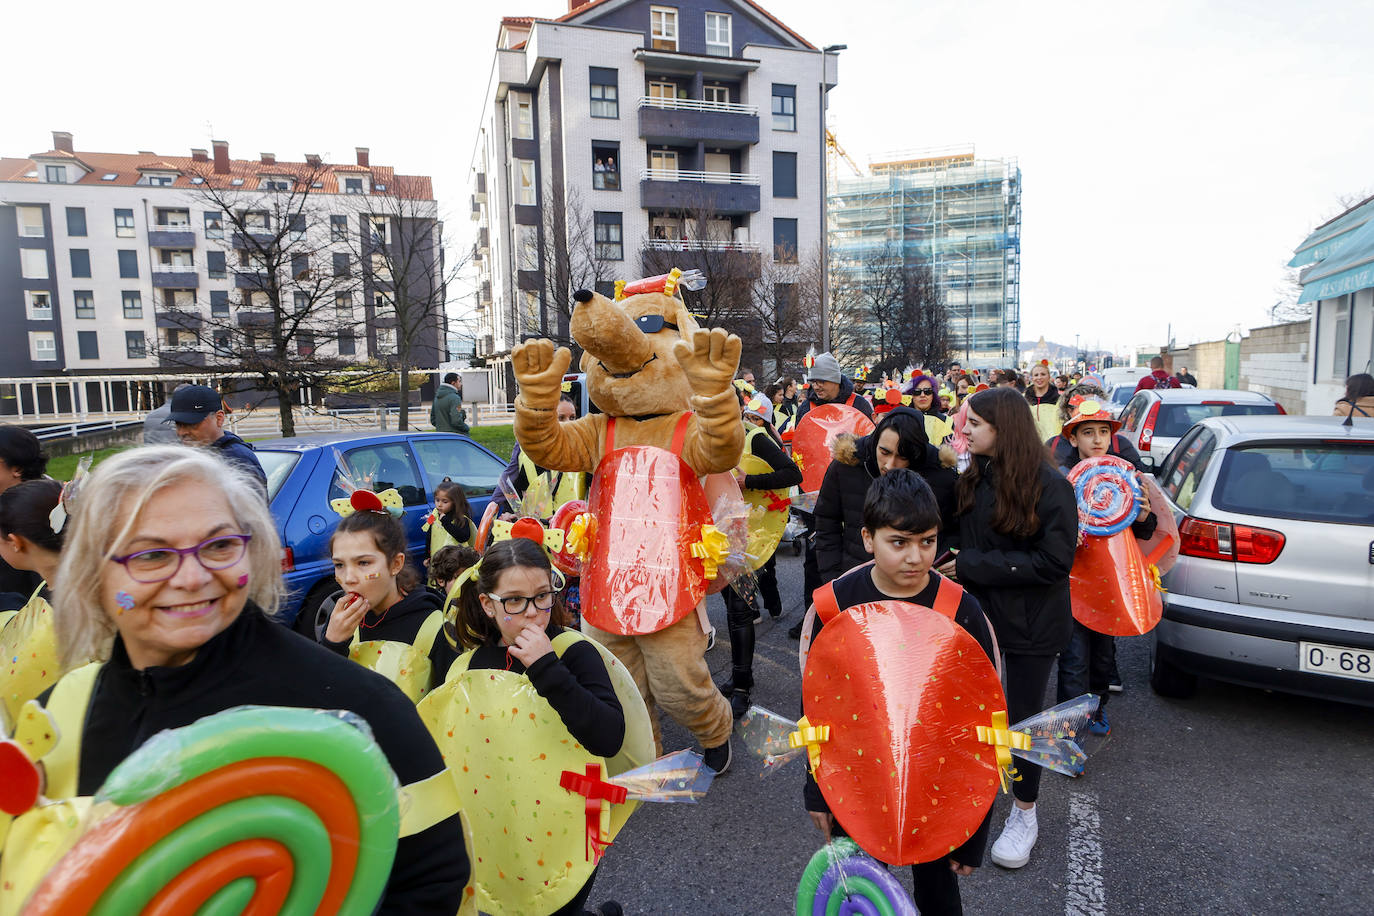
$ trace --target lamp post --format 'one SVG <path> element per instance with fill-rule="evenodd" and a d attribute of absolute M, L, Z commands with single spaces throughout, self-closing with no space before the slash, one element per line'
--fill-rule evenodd
<path fill-rule="evenodd" d="M 964 252 L 955 250 L 954 254 L 964 259 L 964 285 L 965 289 L 964 306 L 965 330 L 965 362 L 971 362 L 971 281 L 970 272 L 972 256 Z M 966 235 L 965 239 L 966 245 L 968 237 Z"/>
<path fill-rule="evenodd" d="M 821 253 L 822 259 L 820 308 L 821 352 L 828 352 L 830 348 L 830 331 L 828 305 L 830 296 L 828 228 L 827 143 L 826 113 L 827 105 L 828 55 L 847 49 L 847 44 L 833 44 L 823 47 L 821 54 L 821 75 L 818 98 L 820 130 L 820 162 L 821 168 L 820 219 Z"/>

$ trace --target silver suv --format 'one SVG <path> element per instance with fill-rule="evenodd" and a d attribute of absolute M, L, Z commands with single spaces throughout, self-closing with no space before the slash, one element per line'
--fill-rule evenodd
<path fill-rule="evenodd" d="M 1160 484 L 1180 527 L 1181 547 L 1178 561 L 1165 577 L 1164 614 L 1154 634 L 1150 681 L 1157 694 L 1179 697 L 1193 693 L 1197 674 L 1266 688 L 1374 705 L 1374 420 L 1359 420 L 1347 427 L 1339 417 L 1231 416 L 1203 419 L 1186 432 L 1159 472 Z"/>
<path fill-rule="evenodd" d="M 1258 414 L 1284 414 L 1283 408 L 1263 394 L 1237 390 L 1184 388 L 1180 389 L 1148 389 L 1136 392 L 1119 415 L 1124 427 L 1119 431 L 1137 448 L 1146 467 L 1159 468 L 1176 444 L 1197 421 L 1210 416 L 1236 416 Z"/>

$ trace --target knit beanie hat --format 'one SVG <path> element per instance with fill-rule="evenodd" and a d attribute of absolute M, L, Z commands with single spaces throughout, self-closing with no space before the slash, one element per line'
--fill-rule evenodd
<path fill-rule="evenodd" d="M 836 359 L 830 353 L 823 353 L 815 357 L 814 363 L 808 375 L 808 382 L 824 381 L 840 384 L 842 380 L 841 370 Z"/>

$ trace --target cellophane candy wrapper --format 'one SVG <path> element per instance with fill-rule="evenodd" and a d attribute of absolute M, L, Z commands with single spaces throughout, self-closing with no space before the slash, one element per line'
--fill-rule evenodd
<path fill-rule="evenodd" d="M 1088 723 L 1099 707 L 1100 699 L 1096 695 L 1087 694 L 1060 704 L 1012 725 L 1011 730 L 1028 734 L 1031 738 L 1030 750 L 1012 749 L 1013 754 L 1045 768 L 1071 776 L 1080 776 L 1084 770 L 1086 756 L 1077 742 L 1078 736 L 1084 733 Z"/>
<path fill-rule="evenodd" d="M 525 506 L 524 501 L 514 489 L 510 481 L 503 477 L 498 480 L 498 485 L 511 513 L 518 518 L 530 515 Z"/>
<path fill-rule="evenodd" d="M 794 508 L 803 513 L 813 513 L 818 497 L 818 492 L 813 492 L 807 493 L 803 492 L 795 495 L 791 499 Z"/>
<path fill-rule="evenodd" d="M 688 748 L 662 757 L 645 765 L 621 774 L 605 781 L 626 788 L 629 796 L 639 801 L 665 803 L 684 803 L 693 804 L 705 796 L 715 776 L 715 772 L 705 766 L 702 755 Z"/>
<path fill-rule="evenodd" d="M 762 775 L 769 775 L 782 765 L 803 754 L 803 748 L 790 748 L 788 736 L 797 729 L 797 723 L 763 707 L 755 705 L 751 707 L 737 725 L 736 730 L 747 748 L 765 761 Z"/>
<path fill-rule="evenodd" d="M 748 553 L 749 539 L 749 522 L 751 507 L 743 498 L 738 488 L 721 488 L 714 493 L 711 506 L 712 524 L 727 535 L 730 545 L 730 555 L 718 568 L 717 577 L 718 581 L 708 588 L 708 594 L 723 589 L 715 587 L 723 581 L 745 602 L 751 602 L 757 591 L 757 577 L 752 567 Z"/>

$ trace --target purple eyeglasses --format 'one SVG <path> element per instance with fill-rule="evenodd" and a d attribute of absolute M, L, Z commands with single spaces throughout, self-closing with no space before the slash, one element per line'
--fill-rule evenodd
<path fill-rule="evenodd" d="M 110 557 L 113 561 L 122 564 L 133 579 L 144 584 L 151 584 L 165 581 L 175 576 L 186 556 L 194 556 L 203 568 L 209 571 L 219 571 L 234 565 L 242 559 L 253 535 L 243 534 L 217 535 L 188 548 L 154 548 L 125 555 Z"/>

